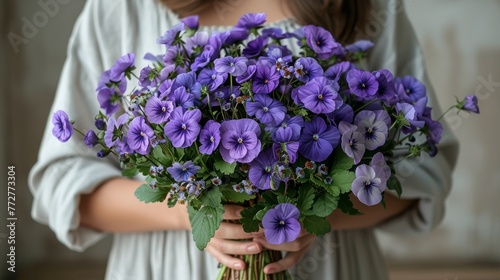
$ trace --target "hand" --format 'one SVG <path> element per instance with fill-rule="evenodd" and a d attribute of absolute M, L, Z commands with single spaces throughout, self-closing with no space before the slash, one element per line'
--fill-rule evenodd
<path fill-rule="evenodd" d="M 313 243 L 315 241 L 316 235 L 311 234 L 307 233 L 303 228 L 299 236 L 296 240 L 292 242 L 288 242 L 277 245 L 275 245 L 268 243 L 263 235 L 256 236 L 253 240 L 261 244 L 262 247 L 273 250 L 282 251 L 286 251 L 287 253 L 285 257 L 277 262 L 271 263 L 264 267 L 264 274 L 271 274 L 283 271 L 293 267 L 302 259 L 309 248 Z"/>
<path fill-rule="evenodd" d="M 227 220 L 239 220 L 241 217 L 240 213 L 244 208 L 237 205 L 224 205 L 225 211 L 223 215 L 224 220 L 221 224 L 215 235 L 206 246 L 205 250 L 217 259 L 221 263 L 233 269 L 240 270 L 245 269 L 245 263 L 243 260 L 236 258 L 230 255 L 248 255 L 260 253 L 263 247 L 256 241 L 250 241 L 256 236 L 263 233 L 245 233 L 241 224 L 228 222 Z M 241 241 L 241 239 L 248 239 L 249 241 Z"/>

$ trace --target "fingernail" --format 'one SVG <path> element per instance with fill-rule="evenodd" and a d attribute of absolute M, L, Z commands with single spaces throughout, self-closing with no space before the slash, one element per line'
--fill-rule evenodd
<path fill-rule="evenodd" d="M 259 248 L 257 245 L 253 244 L 254 245 L 251 245 L 247 247 L 247 251 L 252 252 L 256 252 L 260 249 Z"/>
<path fill-rule="evenodd" d="M 235 269 L 242 269 L 242 264 L 239 262 L 235 263 L 233 264 L 235 265 L 233 265 Z"/>

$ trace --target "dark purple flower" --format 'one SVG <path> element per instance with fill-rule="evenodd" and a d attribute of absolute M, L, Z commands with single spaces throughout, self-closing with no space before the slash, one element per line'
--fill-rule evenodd
<path fill-rule="evenodd" d="M 110 154 L 110 150 L 106 150 L 108 149 L 104 150 L 104 149 L 102 150 L 101 150 L 95 155 L 99 158 L 103 158 L 109 155 Z"/>
<path fill-rule="evenodd" d="M 115 117 L 110 117 L 108 120 L 106 131 L 104 137 L 105 144 L 110 148 L 111 148 L 115 145 L 116 141 L 122 138 L 123 134 L 122 130 L 122 126 L 128 121 L 129 117 L 130 116 L 126 114 L 122 114 L 118 119 L 113 118 Z"/>
<path fill-rule="evenodd" d="M 354 164 L 358 164 L 361 160 L 365 152 L 365 139 L 362 134 L 357 131 L 357 127 L 346 122 L 341 122 L 339 125 L 339 129 L 342 134 L 341 142 L 341 146 L 346 155 L 353 159 L 354 159 Z"/>
<path fill-rule="evenodd" d="M 395 80 L 397 90 L 398 88 L 398 93 L 401 100 L 408 103 L 412 103 L 415 102 L 421 98 L 426 96 L 426 88 L 422 83 L 412 76 L 406 76 L 402 78 L 398 77 Z"/>
<path fill-rule="evenodd" d="M 100 130 L 105 130 L 106 128 L 106 122 L 101 118 L 97 118 L 94 123 L 96 128 Z"/>
<path fill-rule="evenodd" d="M 199 148 L 200 153 L 209 155 L 213 153 L 219 145 L 221 138 L 220 132 L 220 128 L 221 124 L 210 119 L 205 125 L 203 129 L 201 130 L 199 139 L 201 144 Z"/>
<path fill-rule="evenodd" d="M 249 30 L 245 28 L 236 26 L 229 31 L 229 35 L 226 39 L 225 44 L 228 45 L 232 45 L 245 40 L 249 37 Z"/>
<path fill-rule="evenodd" d="M 298 157 L 298 150 L 300 145 L 299 142 L 295 141 L 294 137 L 294 133 L 292 127 L 280 127 L 273 133 L 273 140 L 274 142 L 273 147 L 274 155 L 276 156 L 278 151 L 283 149 L 282 144 L 284 144 L 286 149 L 286 153 L 288 156 L 290 163 L 295 163 Z"/>
<path fill-rule="evenodd" d="M 179 106 L 185 109 L 188 109 L 194 107 L 194 95 L 190 93 L 187 92 L 185 87 L 181 86 L 174 91 L 169 95 L 167 99 L 171 101 L 175 102 L 176 106 Z"/>
<path fill-rule="evenodd" d="M 127 73 L 133 70 L 135 62 L 135 57 L 134 53 L 129 53 L 125 55 L 116 60 L 116 62 L 114 66 L 110 69 L 110 80 L 115 81 L 121 81 Z"/>
<path fill-rule="evenodd" d="M 277 40 L 285 39 L 293 37 L 292 36 L 292 34 L 288 33 L 283 33 L 283 30 L 279 28 L 271 28 L 273 27 L 264 29 L 261 31 L 262 37 L 267 38 L 271 38 Z"/>
<path fill-rule="evenodd" d="M 196 74 L 194 71 L 190 71 L 192 72 L 178 74 L 171 87 L 171 91 L 175 91 L 177 89 L 183 86 L 188 94 L 193 94 L 195 98 L 199 98 L 201 95 L 201 84 L 197 82 Z"/>
<path fill-rule="evenodd" d="M 257 27 L 263 24 L 266 20 L 266 14 L 264 13 L 247 13 L 242 16 L 239 20 L 236 26 L 239 27 L 246 28 L 244 29 L 249 29 Z"/>
<path fill-rule="evenodd" d="M 304 121 L 302 116 L 297 116 L 291 117 L 288 115 L 286 115 L 282 123 L 276 128 L 271 129 L 273 141 L 277 142 L 277 140 L 274 136 L 274 134 L 279 127 L 283 128 L 286 129 L 290 129 L 292 132 L 292 137 L 290 141 L 296 141 L 300 138 L 302 127 L 304 127 Z"/>
<path fill-rule="evenodd" d="M 382 180 L 372 167 L 364 164 L 357 167 L 355 172 L 356 174 L 356 179 L 352 182 L 351 190 L 356 197 L 365 205 L 372 206 L 378 204 L 382 199 L 382 193 L 386 187 L 386 182 Z"/>
<path fill-rule="evenodd" d="M 345 47 L 347 51 L 354 53 L 362 52 L 366 52 L 366 51 L 374 46 L 374 45 L 371 41 L 365 40 L 359 40 Z"/>
<path fill-rule="evenodd" d="M 267 211 L 262 220 L 262 222 L 266 239 L 270 244 L 281 244 L 285 242 L 291 242 L 297 239 L 301 230 L 301 226 L 298 220 L 300 216 L 300 213 L 297 207 L 289 203 L 281 203 L 274 208 Z"/>
<path fill-rule="evenodd" d="M 85 135 L 84 140 L 85 145 L 86 145 L 91 148 L 95 146 L 98 142 L 99 139 L 98 138 L 96 134 L 93 130 L 89 130 Z"/>
<path fill-rule="evenodd" d="M 340 107 L 333 112 L 329 114 L 327 114 L 328 120 L 329 121 L 335 125 L 337 125 L 342 121 L 344 121 L 348 123 L 352 123 L 354 118 L 354 112 L 351 106 L 346 103 L 343 103 Z"/>
<path fill-rule="evenodd" d="M 171 175 L 176 182 L 186 182 L 190 180 L 190 177 L 194 176 L 200 168 L 199 166 L 195 166 L 193 162 L 192 161 L 188 161 L 183 164 L 181 164 L 177 162 L 174 163 L 171 167 L 167 168 L 167 172 Z"/>
<path fill-rule="evenodd" d="M 433 120 L 429 117 L 424 117 L 424 122 L 425 120 L 427 130 L 430 135 L 430 139 L 431 139 L 433 143 L 438 144 L 440 143 L 444 130 L 443 126 L 440 121 Z"/>
<path fill-rule="evenodd" d="M 148 126 L 144 118 L 145 117 L 135 117 L 129 125 L 129 128 L 127 136 L 127 142 L 130 148 L 140 154 L 145 155 L 149 153 L 150 147 L 150 139 L 154 136 L 154 132 L 151 127 Z"/>
<path fill-rule="evenodd" d="M 252 88 L 254 93 L 268 94 L 272 92 L 279 85 L 280 73 L 277 71 L 275 66 L 270 67 L 263 65 L 257 65 L 257 69 L 254 75 L 253 80 L 253 86 Z"/>
<path fill-rule="evenodd" d="M 229 163 L 238 162 L 245 163 L 249 163 L 257 157 L 261 148 L 261 142 L 258 137 L 260 136 L 261 131 L 258 123 L 250 119 L 240 119 L 238 120 L 231 120 L 223 122 L 221 126 L 220 131 L 222 138 L 221 144 L 219 148 L 223 159 Z"/>
<path fill-rule="evenodd" d="M 210 94 L 211 105 L 214 106 L 224 106 L 225 102 L 230 100 L 239 96 L 240 96 L 241 93 L 239 89 L 241 87 L 237 86 L 233 86 L 232 88 L 228 85 L 229 86 L 224 86 L 220 87 Z M 229 106 L 232 104 L 228 102 Z"/>
<path fill-rule="evenodd" d="M 245 57 L 250 58 L 258 56 L 263 50 L 268 40 L 260 36 L 255 39 L 251 41 L 247 44 L 247 46 L 243 51 L 242 53 Z"/>
<path fill-rule="evenodd" d="M 245 82 L 246 82 L 251 79 L 256 72 L 257 70 L 257 66 L 255 65 L 248 65 L 246 73 L 243 74 L 243 75 L 236 77 L 236 82 L 240 84 L 242 84 Z"/>
<path fill-rule="evenodd" d="M 385 69 L 380 69 L 382 70 L 372 72 L 379 84 L 378 90 L 376 94 L 376 98 L 382 100 L 385 104 L 389 106 L 393 105 L 399 101 L 399 97 L 396 90 L 396 86 L 393 80 L 393 76 L 391 72 Z"/>
<path fill-rule="evenodd" d="M 163 36 L 158 37 L 156 41 L 157 44 L 163 44 L 167 46 L 171 46 L 175 41 L 179 33 L 180 32 L 184 30 L 185 26 L 184 22 L 180 22 L 172 27 L 172 28 L 166 31 Z"/>
<path fill-rule="evenodd" d="M 145 113 L 149 122 L 156 124 L 161 124 L 166 122 L 169 118 L 171 113 L 174 109 L 173 102 L 171 101 L 165 101 L 158 98 L 153 95 L 147 102 L 145 108 Z"/>
<path fill-rule="evenodd" d="M 201 112 L 199 109 L 189 110 L 185 111 L 182 107 L 176 107 L 173 111 L 170 117 L 170 121 L 166 124 L 164 128 L 164 132 L 167 137 L 172 143 L 173 146 L 177 148 L 185 148 L 191 146 L 198 136 L 200 131 L 200 127 L 199 123 L 201 119 Z"/>
<path fill-rule="evenodd" d="M 54 126 L 52 130 L 52 133 L 59 141 L 64 142 L 68 141 L 71 137 L 74 131 L 73 125 L 72 124 L 66 112 L 59 110 L 53 114 L 52 121 L 52 122 Z"/>
<path fill-rule="evenodd" d="M 338 129 L 332 126 L 328 126 L 322 118 L 316 117 L 310 122 L 306 123 L 301 136 L 299 140 L 300 144 L 299 152 L 308 159 L 317 162 L 321 162 L 327 159 L 333 151 L 335 147 L 339 144 L 340 136 Z"/>
<path fill-rule="evenodd" d="M 324 72 L 322 68 L 316 60 L 310 57 L 302 57 L 298 59 L 297 60 L 294 65 L 294 69 L 295 77 L 299 80 L 305 83 L 306 83 L 315 78 L 323 76 Z"/>
<path fill-rule="evenodd" d="M 286 107 L 280 102 L 274 99 L 267 95 L 263 94 L 256 94 L 254 98 L 255 102 L 249 101 L 246 102 L 246 111 L 249 116 L 254 116 L 262 123 L 267 126 L 273 127 L 278 125 L 284 120 L 286 111 Z"/>
<path fill-rule="evenodd" d="M 193 16 L 188 16 L 181 19 L 181 22 L 184 23 L 185 26 L 187 26 L 187 28 L 195 30 L 198 29 L 199 25 L 199 17 L 196 15 L 191 15 Z"/>
<path fill-rule="evenodd" d="M 250 169 L 248 175 L 249 179 L 258 189 L 263 190 L 271 189 L 271 182 L 273 170 L 276 161 L 274 157 L 272 149 L 267 150 L 263 151 L 250 163 Z"/>
<path fill-rule="evenodd" d="M 122 93 L 119 92 L 114 89 L 111 89 L 106 87 L 98 91 L 97 98 L 101 108 L 104 109 L 107 116 L 110 116 L 118 110 L 120 101 L 122 97 Z"/>
<path fill-rule="evenodd" d="M 340 62 L 335 64 L 331 66 L 325 71 L 324 76 L 330 80 L 338 82 L 341 76 L 352 68 L 352 64 L 347 61 L 343 61 L 345 62 Z"/>
<path fill-rule="evenodd" d="M 459 106 L 458 107 L 459 109 L 474 113 L 479 114 L 480 112 L 478 105 L 478 100 L 477 96 L 473 95 L 469 96 L 466 96 Z"/>
<path fill-rule="evenodd" d="M 334 55 L 338 48 L 342 48 L 340 44 L 336 42 L 330 32 L 321 27 L 310 25 L 304 27 L 304 31 L 307 45 L 317 54 L 319 59 L 328 59 Z"/>
<path fill-rule="evenodd" d="M 347 74 L 346 79 L 349 85 L 350 91 L 356 96 L 364 100 L 368 100 L 372 99 L 377 92 L 378 88 L 379 88 L 379 84 L 374 75 L 370 72 L 357 69 L 351 69 Z"/>
<path fill-rule="evenodd" d="M 364 136 L 366 149 L 370 150 L 374 150 L 379 147 L 384 145 L 388 135 L 388 130 L 391 125 L 391 120 L 389 115 L 385 110 L 381 110 L 373 111 L 363 110 L 357 114 L 354 120 L 354 124 L 357 126 L 357 131 L 361 133 Z"/>
<path fill-rule="evenodd" d="M 331 113 L 341 106 L 343 103 L 341 96 L 338 93 L 338 84 L 333 84 L 329 82 L 329 80 L 323 77 L 316 77 L 306 84 L 298 89 L 298 97 L 303 104 L 305 108 L 316 114 L 326 114 Z"/>
<path fill-rule="evenodd" d="M 233 76 L 239 76 L 245 73 L 247 69 L 247 63 L 248 59 L 245 57 L 237 57 L 235 58 L 228 56 L 227 57 L 219 58 L 214 61 L 214 69 L 219 73 L 227 73 Z"/>
<path fill-rule="evenodd" d="M 215 90 L 220 86 L 227 80 L 228 74 L 226 73 L 219 73 L 213 69 L 207 68 L 203 68 L 199 74 L 198 77 L 198 82 L 203 85 L 207 86 L 209 91 L 213 91 Z M 239 76 L 238 78 L 242 77 L 243 76 Z"/>

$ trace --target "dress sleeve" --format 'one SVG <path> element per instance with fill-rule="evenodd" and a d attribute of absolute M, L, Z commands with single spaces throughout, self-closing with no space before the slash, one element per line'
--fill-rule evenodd
<path fill-rule="evenodd" d="M 76 120 L 75 126 L 83 131 L 95 128 L 93 123 L 94 117 L 99 109 L 95 91 L 100 75 L 117 58 L 103 52 L 110 46 L 102 46 L 103 42 L 114 40 L 113 26 L 103 24 L 103 19 L 110 19 L 118 1 L 108 1 L 88 0 L 75 25 L 69 44 L 66 61 L 63 68 L 54 102 L 47 123 L 37 161 L 29 174 L 29 186 L 34 198 L 32 208 L 32 216 L 36 221 L 49 226 L 55 233 L 58 239 L 69 248 L 81 252 L 104 237 L 104 233 L 80 226 L 80 217 L 78 212 L 79 198 L 81 194 L 91 193 L 100 183 L 121 174 L 118 164 L 110 159 L 97 159 L 96 154 L 97 150 L 92 150 L 83 145 L 82 137 L 76 134 L 66 143 L 59 142 L 51 133 L 52 127 L 51 118 L 53 113 L 58 110 L 65 110 L 72 120 Z"/>
<path fill-rule="evenodd" d="M 399 233 L 406 232 L 411 233 L 429 231 L 438 225 L 444 217 L 445 209 L 445 200 L 450 190 L 452 182 L 452 171 L 456 162 L 458 147 L 458 143 L 447 125 L 443 122 L 444 132 L 442 140 L 438 147 L 439 153 L 433 158 L 424 153 L 420 158 L 402 161 L 396 165 L 395 169 L 403 188 L 402 199 L 419 199 L 415 205 L 397 217 L 379 226 L 381 229 Z M 423 55 L 414 31 L 404 9 L 403 1 L 395 0 L 386 1 L 378 0 L 374 4 L 371 22 L 367 26 L 366 35 L 375 35 L 367 37 L 375 42 L 375 46 L 370 55 L 368 62 L 370 69 L 376 69 L 385 68 L 392 71 L 397 76 L 412 75 L 425 84 L 427 89 L 427 93 L 434 118 L 438 117 L 441 113 L 436 96 L 426 72 Z"/>

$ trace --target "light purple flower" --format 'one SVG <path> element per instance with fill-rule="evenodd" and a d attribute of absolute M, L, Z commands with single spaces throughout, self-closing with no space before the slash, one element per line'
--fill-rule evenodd
<path fill-rule="evenodd" d="M 214 69 L 219 73 L 227 73 L 233 76 L 239 76 L 245 73 L 247 69 L 247 63 L 248 59 L 245 57 L 237 57 L 235 58 L 228 56 L 227 57 L 219 58 L 214 61 Z"/>
<path fill-rule="evenodd" d="M 347 51 L 354 53 L 362 52 L 366 52 L 366 51 L 374 46 L 374 45 L 371 41 L 367 40 L 359 40 L 345 47 Z"/>
<path fill-rule="evenodd" d="M 391 175 L 391 170 L 389 166 L 388 166 L 384 156 L 381 152 L 377 152 L 372 158 L 370 165 L 373 168 L 377 175 L 382 181 L 383 182 L 387 182 L 389 179 Z"/>
<path fill-rule="evenodd" d="M 166 31 L 163 36 L 158 37 L 156 41 L 157 44 L 163 44 L 167 46 L 171 46 L 175 41 L 179 32 L 183 31 L 185 27 L 185 23 L 181 22 L 172 27 L 172 28 Z"/>
<path fill-rule="evenodd" d="M 114 66 L 110 69 L 110 80 L 115 81 L 121 81 L 124 77 L 126 73 L 131 71 L 134 67 L 135 61 L 135 54 L 133 53 L 129 53 L 125 55 L 116 60 L 116 62 Z"/>
<path fill-rule="evenodd" d="M 185 87 L 181 86 L 176 89 L 168 96 L 167 100 L 172 101 L 174 102 L 176 106 L 179 106 L 185 109 L 188 109 L 194 107 L 194 100 L 195 98 L 193 94 L 187 92 Z"/>
<path fill-rule="evenodd" d="M 181 22 L 184 23 L 185 26 L 187 26 L 187 28 L 195 30 L 198 29 L 199 25 L 199 16 L 197 15 L 191 15 L 193 16 L 188 16 L 181 19 Z"/>
<path fill-rule="evenodd" d="M 466 96 L 462 102 L 462 103 L 464 103 L 459 105 L 459 109 L 474 113 L 479 114 L 480 112 L 478 105 L 478 100 L 477 96 L 473 95 L 469 96 Z"/>
<path fill-rule="evenodd" d="M 317 54 L 319 59 L 328 59 L 334 55 L 338 48 L 342 48 L 340 44 L 336 42 L 330 32 L 321 27 L 310 25 L 304 27 L 304 31 L 307 45 Z"/>
<path fill-rule="evenodd" d="M 213 91 L 215 90 L 220 86 L 227 80 L 228 74 L 226 73 L 219 73 L 217 72 L 213 69 L 207 68 L 203 68 L 199 74 L 198 77 L 198 82 L 203 85 L 207 86 L 209 91 Z M 238 78 L 242 77 L 243 76 L 239 76 Z"/>
<path fill-rule="evenodd" d="M 248 65 L 246 73 L 243 74 L 243 75 L 236 77 L 236 82 L 240 84 L 244 84 L 243 83 L 248 81 L 249 80 L 253 77 L 257 70 L 257 66 L 255 65 Z"/>
<path fill-rule="evenodd" d="M 98 138 L 96 134 L 93 130 L 89 130 L 85 135 L 84 140 L 85 145 L 86 145 L 91 148 L 95 146 L 98 142 L 99 139 Z"/>
<path fill-rule="evenodd" d="M 399 77 L 395 79 L 396 87 L 398 89 L 398 93 L 401 100 L 405 102 L 411 103 L 415 102 L 421 98 L 426 96 L 426 89 L 424 85 L 413 76 L 406 76 L 402 78 Z"/>
<path fill-rule="evenodd" d="M 182 107 L 176 107 L 173 111 L 170 117 L 170 121 L 166 124 L 164 128 L 164 132 L 167 137 L 172 143 L 173 146 L 177 148 L 185 148 L 191 146 L 198 136 L 200 132 L 200 127 L 199 123 L 201 119 L 201 112 L 199 109 L 189 110 L 185 111 Z"/>
<path fill-rule="evenodd" d="M 204 49 L 205 45 L 207 45 L 209 38 L 209 34 L 206 32 L 197 31 L 193 36 L 186 39 L 186 42 L 185 47 L 188 54 L 189 55 L 191 55 L 196 52 L 197 53 L 201 53 Z"/>
<path fill-rule="evenodd" d="M 66 112 L 59 110 L 53 114 L 52 121 L 52 122 L 54 126 L 52 130 L 52 133 L 59 141 L 64 142 L 68 141 L 71 137 L 74 131 L 73 125 L 72 125 Z"/>
<path fill-rule="evenodd" d="M 295 62 L 294 67 L 295 77 L 302 82 L 306 83 L 315 78 L 323 76 L 324 71 L 317 61 L 313 58 L 309 57 L 301 57 Z"/>
<path fill-rule="evenodd" d="M 122 138 L 123 134 L 122 130 L 122 126 L 128 121 L 129 117 L 127 114 L 123 114 L 117 119 L 113 118 L 115 117 L 110 117 L 108 120 L 106 131 L 104 137 L 105 144 L 110 148 L 111 148 L 115 145 L 116 141 Z"/>
<path fill-rule="evenodd" d="M 192 161 L 188 161 L 183 164 L 176 162 L 170 167 L 167 168 L 167 172 L 171 175 L 176 182 L 186 182 L 190 180 L 190 177 L 194 176 L 200 168 L 199 166 L 195 166 L 193 162 Z"/>
<path fill-rule="evenodd" d="M 286 111 L 286 107 L 280 102 L 271 98 L 270 96 L 263 94 L 256 94 L 254 98 L 255 102 L 249 101 L 246 102 L 246 111 L 249 116 L 254 116 L 262 123 L 267 126 L 273 127 L 278 125 L 284 120 Z"/>
<path fill-rule="evenodd" d="M 250 180 L 258 189 L 263 190 L 271 189 L 271 183 L 273 170 L 276 163 L 272 149 L 267 150 L 263 151 L 250 163 L 250 169 L 248 175 Z"/>
<path fill-rule="evenodd" d="M 199 148 L 200 153 L 210 155 L 216 150 L 219 145 L 221 138 L 220 132 L 220 128 L 221 124 L 210 119 L 205 125 L 203 129 L 201 130 L 199 139 L 201 144 Z"/>
<path fill-rule="evenodd" d="M 270 244 L 280 244 L 296 240 L 299 235 L 301 230 L 301 226 L 298 220 L 300 216 L 300 213 L 297 207 L 289 203 L 283 203 L 276 206 L 276 207 L 267 211 L 262 220 L 262 222 L 266 239 Z"/>
<path fill-rule="evenodd" d="M 253 80 L 253 85 L 252 90 L 253 88 L 254 93 L 268 94 L 272 92 L 279 85 L 280 73 L 277 71 L 275 66 L 270 67 L 263 65 L 257 65 L 257 69 L 254 75 Z"/>
<path fill-rule="evenodd" d="M 424 127 L 425 123 L 425 121 L 420 119 L 419 118 L 416 110 L 414 106 L 410 104 L 406 103 L 397 103 L 395 107 L 398 114 L 402 113 L 404 116 L 409 125 L 407 125 L 403 128 L 408 131 L 402 131 L 406 133 L 410 133 L 412 128 L 420 128 Z"/>
<path fill-rule="evenodd" d="M 382 180 L 371 166 L 370 166 L 364 164 L 357 167 L 355 172 L 356 174 L 356 179 L 352 182 L 351 190 L 356 197 L 365 205 L 372 206 L 378 204 L 382 199 L 382 193 L 386 187 L 386 182 L 382 181 Z"/>
<path fill-rule="evenodd" d="M 214 47 L 211 45 L 206 45 L 203 50 L 201 54 L 196 57 L 194 61 L 191 65 L 191 70 L 196 71 L 204 67 L 210 63 L 213 58 L 215 51 Z"/>
<path fill-rule="evenodd" d="M 345 73 L 351 69 L 352 65 L 350 62 L 346 61 L 342 62 L 340 62 L 335 64 L 331 66 L 325 71 L 324 76 L 330 80 L 338 82 L 341 76 Z"/>
<path fill-rule="evenodd" d="M 358 164 L 361 160 L 365 152 L 365 139 L 361 133 L 357 131 L 357 126 L 342 121 L 339 125 L 339 129 L 342 134 L 341 142 L 341 146 L 346 155 L 353 159 L 354 159 L 354 164 Z"/>
<path fill-rule="evenodd" d="M 171 101 L 165 101 L 158 98 L 159 97 L 152 96 L 147 102 L 145 108 L 145 113 L 149 122 L 156 124 L 160 124 L 164 123 L 169 119 L 170 115 L 174 109 L 173 102 Z"/>
<path fill-rule="evenodd" d="M 341 96 L 338 93 L 338 83 L 333 85 L 326 78 L 322 77 L 318 77 L 313 79 L 305 85 L 298 88 L 298 97 L 303 104 L 305 108 L 316 114 L 324 114 L 331 113 L 341 106 L 343 103 Z"/>
<path fill-rule="evenodd" d="M 352 93 L 353 94 L 363 100 L 368 100 L 373 99 L 374 95 L 376 94 L 379 87 L 379 83 L 373 74 L 367 71 L 356 69 L 351 69 L 347 74 L 346 79 L 349 85 L 349 87 Z"/>
<path fill-rule="evenodd" d="M 192 72 L 178 74 L 171 87 L 171 91 L 175 91 L 177 89 L 183 86 L 188 94 L 193 94 L 195 98 L 199 98 L 201 95 L 201 84 L 197 82 L 196 74 L 194 71 L 190 71 Z"/>
<path fill-rule="evenodd" d="M 110 116 L 118 110 L 121 98 L 122 98 L 122 93 L 119 92 L 114 89 L 111 89 L 106 87 L 99 90 L 97 96 L 98 101 L 100 105 L 100 108 L 104 109 L 107 116 Z"/>
<path fill-rule="evenodd" d="M 242 163 L 249 163 L 257 157 L 261 148 L 261 142 L 258 137 L 260 136 L 261 131 L 258 123 L 250 119 L 240 119 L 236 120 L 231 120 L 223 122 L 221 126 L 220 131 L 222 138 L 221 144 L 219 148 L 223 159 L 228 163 L 232 163 L 236 161 Z"/>
<path fill-rule="evenodd" d="M 357 114 L 354 120 L 354 123 L 357 127 L 357 131 L 363 135 L 365 139 L 365 145 L 366 149 L 370 150 L 374 150 L 379 147 L 384 145 L 388 135 L 388 129 L 391 125 L 391 120 L 387 112 L 383 110 L 372 111 L 364 110 Z"/>
<path fill-rule="evenodd" d="M 244 29 L 249 29 L 257 27 L 263 24 L 266 20 L 266 14 L 264 13 L 247 13 L 242 16 L 239 20 L 236 26 L 239 27 L 246 28 Z"/>
<path fill-rule="evenodd" d="M 299 152 L 308 159 L 317 162 L 321 162 L 327 159 L 331 154 L 336 146 L 339 144 L 340 136 L 338 129 L 332 126 L 328 126 L 321 117 L 316 117 L 310 122 L 306 123 L 299 141 L 300 143 Z"/>
<path fill-rule="evenodd" d="M 131 122 L 129 126 L 127 137 L 127 142 L 130 148 L 140 154 L 145 155 L 149 153 L 150 147 L 150 140 L 154 135 L 154 131 L 147 124 L 143 117 L 135 117 Z"/>

